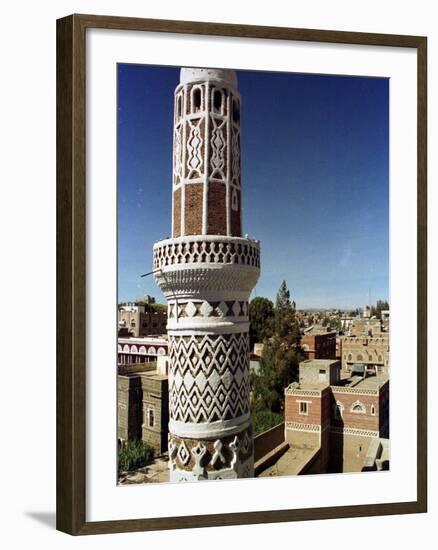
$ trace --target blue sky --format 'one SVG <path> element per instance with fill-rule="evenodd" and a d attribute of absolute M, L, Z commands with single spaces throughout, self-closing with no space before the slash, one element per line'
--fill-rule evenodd
<path fill-rule="evenodd" d="M 376 78 L 237 71 L 238 87 L 242 97 L 242 142 L 243 232 L 261 241 L 262 273 L 253 295 L 274 297 L 284 278 L 299 308 L 312 307 L 348 309 L 366 305 L 370 289 L 372 302 L 389 297 L 389 80 Z M 118 69 L 118 207 L 119 301 L 132 300 L 144 294 L 155 295 L 160 302 L 165 300 L 151 277 L 140 278 L 141 274 L 151 270 L 153 241 L 171 236 L 171 193 L 173 92 L 179 80 L 179 68 L 119 64 Z"/>

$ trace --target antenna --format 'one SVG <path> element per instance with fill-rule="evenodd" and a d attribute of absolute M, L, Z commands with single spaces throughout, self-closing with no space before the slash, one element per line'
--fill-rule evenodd
<path fill-rule="evenodd" d="M 157 269 L 153 270 L 149 272 L 145 273 L 140 276 L 141 278 L 151 275 L 160 271 L 162 270 L 160 269 Z"/>

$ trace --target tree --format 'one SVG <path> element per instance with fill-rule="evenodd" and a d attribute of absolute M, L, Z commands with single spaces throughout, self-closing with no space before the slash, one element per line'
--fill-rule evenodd
<path fill-rule="evenodd" d="M 255 342 L 262 342 L 273 335 L 274 321 L 274 307 L 272 301 L 263 297 L 256 297 L 250 302 L 249 307 L 250 331 L 250 339 L 251 349 Z"/>
<path fill-rule="evenodd" d="M 252 418 L 253 434 L 255 436 L 283 422 L 283 417 L 280 413 L 275 413 L 269 410 L 259 410 L 261 411 L 256 411 L 252 414 Z"/>
<path fill-rule="evenodd" d="M 279 413 L 282 411 L 284 402 L 284 389 L 292 382 L 298 380 L 298 365 L 302 357 L 295 347 L 289 346 L 286 340 L 275 335 L 270 340 L 266 342 L 260 364 L 260 368 L 257 374 L 253 373 L 251 377 L 252 399 L 252 405 L 253 411 L 259 411 L 268 410 Z"/>
<path fill-rule="evenodd" d="M 283 280 L 276 297 L 275 310 L 275 334 L 282 338 L 286 338 L 289 344 L 298 346 L 300 341 L 300 328 L 295 316 L 295 302 L 291 302 L 290 297 L 290 292 L 287 287 L 286 281 Z"/>
<path fill-rule="evenodd" d="M 331 318 L 329 322 L 329 326 L 330 330 L 338 332 L 341 331 L 342 328 L 342 324 L 341 320 L 339 316 L 337 316 L 332 318 Z"/>
<path fill-rule="evenodd" d="M 285 281 L 283 281 L 277 294 L 273 317 L 273 335 L 266 339 L 258 373 L 252 373 L 251 378 L 252 406 L 253 412 L 268 411 L 281 413 L 284 406 L 284 389 L 292 382 L 298 380 L 299 362 L 304 359 L 300 344 L 301 335 L 300 327 L 295 315 L 295 302 L 291 301 L 290 294 Z M 259 302 L 258 308 L 271 311 L 270 306 L 264 302 Z"/>
<path fill-rule="evenodd" d="M 388 301 L 378 300 L 375 306 L 371 306 L 371 310 L 370 312 L 371 316 L 375 316 L 378 318 L 382 317 L 381 316 L 381 312 L 385 310 L 389 310 L 389 305 Z"/>

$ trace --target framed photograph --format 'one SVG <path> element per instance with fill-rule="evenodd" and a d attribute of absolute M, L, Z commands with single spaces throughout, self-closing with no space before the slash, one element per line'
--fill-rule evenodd
<path fill-rule="evenodd" d="M 57 21 L 57 529 L 75 535 L 427 512 L 427 329 L 426 290 L 427 42 L 425 37 L 82 15 L 72 15 Z"/>

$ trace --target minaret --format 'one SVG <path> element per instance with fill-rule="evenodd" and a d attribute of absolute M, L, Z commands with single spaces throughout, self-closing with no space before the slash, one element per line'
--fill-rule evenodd
<path fill-rule="evenodd" d="M 172 237 L 154 244 L 154 277 L 168 301 L 168 328 L 170 362 L 169 383 L 169 457 L 170 481 L 184 481 L 252 477 L 254 473 L 253 445 L 250 415 L 248 308 L 249 295 L 260 275 L 259 242 L 241 236 L 240 103 L 236 75 L 232 70 L 182 68 L 180 76 L 180 83 L 175 90 Z"/>

